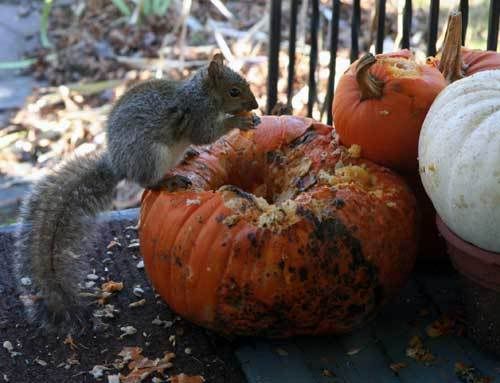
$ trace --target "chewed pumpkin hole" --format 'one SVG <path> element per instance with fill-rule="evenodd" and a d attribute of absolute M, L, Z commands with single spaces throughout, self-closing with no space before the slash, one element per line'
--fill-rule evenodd
<path fill-rule="evenodd" d="M 387 64 L 393 77 L 414 77 L 419 76 L 421 72 L 419 69 L 417 64 L 412 60 L 402 60 L 398 58 L 385 58 L 381 60 L 381 61 Z"/>
<path fill-rule="evenodd" d="M 225 218 L 223 223 L 229 226 L 236 224 L 241 218 L 255 226 L 261 228 L 269 229 L 274 232 L 279 232 L 300 221 L 300 218 L 297 213 L 298 204 L 294 200 L 290 199 L 284 201 L 271 204 L 265 199 L 246 192 L 232 185 L 227 185 L 218 190 L 221 194 L 225 205 L 235 213 Z"/>
<path fill-rule="evenodd" d="M 335 187 L 355 183 L 365 190 L 376 195 L 381 191 L 376 188 L 377 184 L 376 179 L 364 166 L 352 165 L 335 168 L 331 173 L 323 169 L 316 173 L 307 171 L 302 178 L 297 179 L 286 187 L 275 194 L 263 196 L 248 192 L 233 185 L 225 185 L 217 190 L 222 196 L 225 205 L 235 213 L 225 218 L 223 223 L 229 226 L 234 226 L 241 218 L 255 226 L 277 232 L 284 230 L 301 220 L 300 209 L 300 192 L 307 188 L 326 186 Z M 317 212 L 318 218 L 324 206 L 324 201 L 309 199 L 309 204 L 313 211 Z M 303 165 L 311 161 L 306 157 L 302 161 L 300 175 L 304 169 L 311 167 Z M 268 189 L 264 183 L 255 189 L 257 190 Z M 279 182 L 279 178 L 274 179 Z"/>

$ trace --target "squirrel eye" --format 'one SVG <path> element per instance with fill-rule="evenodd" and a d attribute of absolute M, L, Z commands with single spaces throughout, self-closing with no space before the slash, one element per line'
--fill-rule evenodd
<path fill-rule="evenodd" d="M 229 91 L 229 93 L 231 97 L 235 97 L 239 96 L 241 92 L 240 91 L 238 88 L 231 88 Z"/>

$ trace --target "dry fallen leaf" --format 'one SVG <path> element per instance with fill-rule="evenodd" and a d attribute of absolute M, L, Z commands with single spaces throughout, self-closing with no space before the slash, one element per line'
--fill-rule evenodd
<path fill-rule="evenodd" d="M 137 333 L 137 329 L 133 326 L 122 326 L 124 327 L 120 327 L 120 329 L 122 332 L 121 336 L 120 334 L 120 339 L 121 339 L 126 336 L 133 335 Z"/>
<path fill-rule="evenodd" d="M 128 362 L 127 368 L 132 371 L 127 375 L 120 374 L 120 379 L 121 383 L 139 383 L 152 374 L 156 372 L 161 373 L 174 365 L 170 361 L 175 357 L 175 353 L 165 353 L 164 357 L 151 360 L 141 355 L 142 351 L 141 347 L 124 347 L 118 355 L 122 357 L 124 361 Z"/>
<path fill-rule="evenodd" d="M 122 247 L 121 243 L 115 240 L 113 240 L 107 245 L 107 249 L 109 250 L 117 246 L 120 247 Z"/>
<path fill-rule="evenodd" d="M 389 365 L 390 369 L 396 373 L 397 373 L 402 369 L 408 366 L 404 363 L 393 363 Z"/>
<path fill-rule="evenodd" d="M 141 299 L 141 300 L 130 303 L 129 306 L 131 308 L 143 306 L 146 304 L 146 299 Z"/>
<path fill-rule="evenodd" d="M 168 379 L 168 382 L 175 383 L 201 383 L 205 382 L 205 381 L 204 377 L 199 375 L 195 376 L 190 376 L 183 373 L 178 375 L 173 376 Z"/>
<path fill-rule="evenodd" d="M 323 369 L 322 370 L 322 376 L 329 377 L 334 377 L 336 376 L 335 373 L 330 370 L 326 368 L 325 368 Z"/>
<path fill-rule="evenodd" d="M 63 343 L 70 346 L 71 349 L 74 350 L 78 348 L 78 347 L 74 340 L 70 334 L 69 333 L 65 339 L 64 339 Z"/>
<path fill-rule="evenodd" d="M 103 377 L 104 375 L 104 370 L 108 370 L 108 368 L 104 366 L 100 365 L 95 365 L 89 373 L 96 379 L 99 379 Z"/>
<path fill-rule="evenodd" d="M 348 351 L 347 350 L 347 355 L 351 356 L 355 355 L 361 351 L 361 348 L 354 348 L 356 349 L 352 349 Z"/>
<path fill-rule="evenodd" d="M 118 356 L 122 357 L 125 362 L 129 362 L 129 361 L 137 359 L 139 357 L 143 357 L 140 355 L 142 352 L 142 348 L 138 347 L 124 347 L 120 353 L 119 352 Z"/>
<path fill-rule="evenodd" d="M 443 316 L 443 317 L 433 322 L 426 328 L 426 332 L 429 337 L 433 338 L 438 337 L 444 335 L 448 335 L 453 333 L 455 328 L 455 321 L 451 319 L 447 316 Z"/>
<path fill-rule="evenodd" d="M 472 366 L 468 366 L 458 361 L 455 365 L 455 374 L 462 382 L 467 383 L 491 383 L 493 380 L 493 378 L 485 376 L 481 376 L 477 370 Z"/>
<path fill-rule="evenodd" d="M 410 339 L 408 346 L 406 350 L 406 355 L 409 357 L 422 362 L 431 362 L 435 360 L 435 358 L 429 350 L 424 347 L 422 340 L 417 336 L 415 336 Z"/>
<path fill-rule="evenodd" d="M 108 282 L 102 284 L 101 288 L 103 292 L 111 293 L 121 291 L 123 288 L 124 287 L 123 282 L 108 281 Z"/>
<path fill-rule="evenodd" d="M 288 356 L 288 352 L 282 348 L 276 348 L 275 351 L 278 355 L 283 356 Z"/>

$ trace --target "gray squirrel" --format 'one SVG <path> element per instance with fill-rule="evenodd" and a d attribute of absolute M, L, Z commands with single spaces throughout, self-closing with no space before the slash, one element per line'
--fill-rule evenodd
<path fill-rule="evenodd" d="M 107 125 L 107 149 L 96 154 L 70 159 L 36 184 L 24 202 L 21 214 L 17 245 L 17 278 L 29 277 L 37 294 L 33 304 L 27 306 L 30 319 L 44 330 L 60 332 L 72 332 L 89 327 L 88 312 L 79 300 L 80 290 L 78 284 L 85 264 L 81 259 L 83 238 L 87 236 L 92 226 L 92 218 L 111 204 L 115 186 L 124 178 L 148 188 L 179 186 L 187 186 L 189 180 L 185 178 L 164 179 L 166 172 L 179 163 L 190 144 L 200 145 L 209 144 L 236 127 L 242 130 L 252 129 L 257 120 L 246 113 L 259 107 L 246 79 L 223 64 L 222 54 L 216 54 L 207 67 L 202 68 L 186 81 L 152 80 L 141 83 L 131 88 L 116 102 L 109 115 Z"/>

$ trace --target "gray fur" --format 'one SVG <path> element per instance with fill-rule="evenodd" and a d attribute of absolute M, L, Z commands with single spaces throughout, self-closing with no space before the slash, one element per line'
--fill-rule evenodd
<path fill-rule="evenodd" d="M 86 266 L 80 257 L 83 252 L 82 245 L 93 230 L 92 217 L 110 205 L 116 184 L 124 178 L 146 187 L 155 187 L 159 185 L 168 169 L 175 166 L 189 144 L 206 144 L 212 142 L 233 128 L 248 129 L 253 128 L 252 118 L 225 115 L 254 109 L 258 106 L 248 85 L 242 77 L 223 65 L 220 57 L 214 58 L 209 66 L 200 70 L 189 80 L 182 82 L 159 80 L 148 81 L 133 87 L 119 99 L 109 115 L 107 127 L 107 151 L 85 157 L 78 157 L 66 162 L 51 174 L 36 184 L 31 194 L 24 203 L 21 216 L 21 230 L 18 234 L 18 278 L 30 277 L 36 292 L 40 298 L 28 311 L 31 319 L 45 328 L 55 328 L 59 331 L 69 331 L 88 324 L 87 317 L 82 314 L 78 283 Z M 238 97 L 234 96 L 233 88 L 238 88 Z"/>
<path fill-rule="evenodd" d="M 105 154 L 95 154 L 82 158 L 74 158 L 35 185 L 30 195 L 25 201 L 22 209 L 20 230 L 17 235 L 18 263 L 17 273 L 20 278 L 30 276 L 37 295 L 44 298 L 35 302 L 34 306 L 28 306 L 28 312 L 32 320 L 43 325 L 48 324 L 66 325 L 79 324 L 84 320 L 77 297 L 79 292 L 78 285 L 85 267 L 80 258 L 82 254 L 82 243 L 93 234 L 92 223 L 85 217 L 94 216 L 96 212 L 107 208 L 111 204 L 114 188 L 119 180 L 114 173 Z"/>

